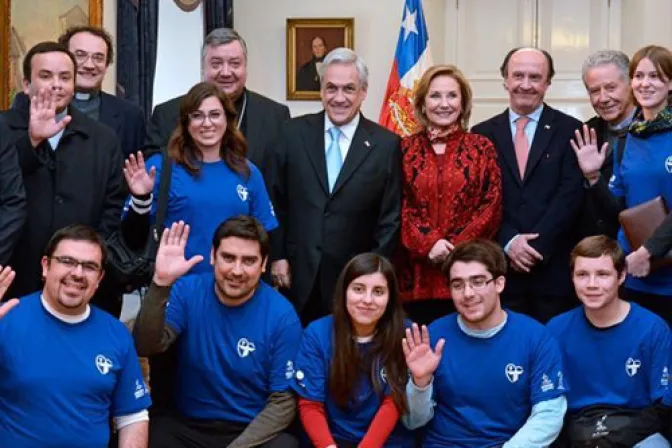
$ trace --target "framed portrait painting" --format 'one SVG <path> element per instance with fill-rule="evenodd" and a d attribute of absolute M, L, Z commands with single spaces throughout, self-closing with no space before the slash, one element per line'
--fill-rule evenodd
<path fill-rule="evenodd" d="M 287 22 L 287 74 L 287 100 L 319 100 L 320 85 L 318 72 L 322 62 L 327 53 L 335 48 L 342 47 L 354 49 L 354 18 L 289 18 Z"/>
<path fill-rule="evenodd" d="M 69 27 L 89 24 L 94 25 L 102 25 L 102 0 L 0 0 L 0 108 L 4 109 L 8 108 L 15 94 L 22 90 L 23 71 L 22 67 L 24 55 L 32 46 L 41 41 L 54 40 Z"/>

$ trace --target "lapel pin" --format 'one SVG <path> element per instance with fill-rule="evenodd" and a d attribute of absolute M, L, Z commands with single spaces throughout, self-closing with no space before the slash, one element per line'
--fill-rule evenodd
<path fill-rule="evenodd" d="M 547 130 L 550 129 L 550 125 L 545 125 L 544 128 L 545 129 Z"/>
<path fill-rule="evenodd" d="M 368 140 L 366 140 L 365 142 L 364 140 L 364 144 L 366 147 L 370 147 L 371 146 Z"/>

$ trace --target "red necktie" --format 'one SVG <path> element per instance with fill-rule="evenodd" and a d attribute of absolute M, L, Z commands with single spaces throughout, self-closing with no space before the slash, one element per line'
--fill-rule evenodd
<path fill-rule="evenodd" d="M 521 116 L 516 121 L 516 132 L 514 138 L 514 147 L 521 179 L 523 180 L 529 154 L 529 143 L 525 131 L 526 126 L 530 120 L 530 118 L 526 116 Z"/>

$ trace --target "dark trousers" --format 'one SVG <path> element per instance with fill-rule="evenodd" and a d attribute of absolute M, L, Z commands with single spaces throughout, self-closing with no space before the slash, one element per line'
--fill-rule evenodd
<path fill-rule="evenodd" d="M 423 300 L 416 300 L 407 302 L 402 305 L 407 316 L 411 321 L 420 325 L 428 325 L 433 322 L 433 321 L 456 311 L 453 300 L 451 299 L 427 299 Z"/>
<path fill-rule="evenodd" d="M 234 422 L 187 419 L 175 414 L 153 415 L 150 421 L 149 448 L 220 448 L 225 447 L 236 439 L 244 430 L 247 425 Z M 285 433 L 281 433 L 273 439 L 258 446 L 264 448 L 298 448 L 298 440 L 292 435 Z"/>
<path fill-rule="evenodd" d="M 306 303 L 303 306 L 298 312 L 302 325 L 304 328 L 309 324 L 314 321 L 332 313 L 332 304 L 333 298 L 328 298 L 322 297 L 319 271 L 314 285 Z"/>
<path fill-rule="evenodd" d="M 629 288 L 623 288 L 621 292 L 621 297 L 625 300 L 636 303 L 654 313 L 666 321 L 672 329 L 672 296 L 659 295 L 633 290 Z"/>
<path fill-rule="evenodd" d="M 527 315 L 535 319 L 544 324 L 554 317 L 579 305 L 580 303 L 576 297 L 570 297 L 554 295 L 531 293 L 509 293 L 505 290 L 501 296 L 502 306 L 513 311 Z"/>

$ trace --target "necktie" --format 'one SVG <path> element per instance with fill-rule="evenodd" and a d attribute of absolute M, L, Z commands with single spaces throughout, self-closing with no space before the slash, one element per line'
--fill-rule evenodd
<path fill-rule="evenodd" d="M 529 117 L 521 116 L 516 121 L 516 130 L 514 138 L 514 147 L 521 179 L 523 180 L 529 154 L 529 142 L 524 130 L 530 120 Z"/>
<path fill-rule="evenodd" d="M 331 140 L 329 147 L 326 153 L 326 158 L 328 181 L 329 191 L 332 191 L 341 169 L 343 162 L 339 143 L 339 139 L 341 132 L 339 128 L 334 126 L 329 129 L 329 133 Z"/>

